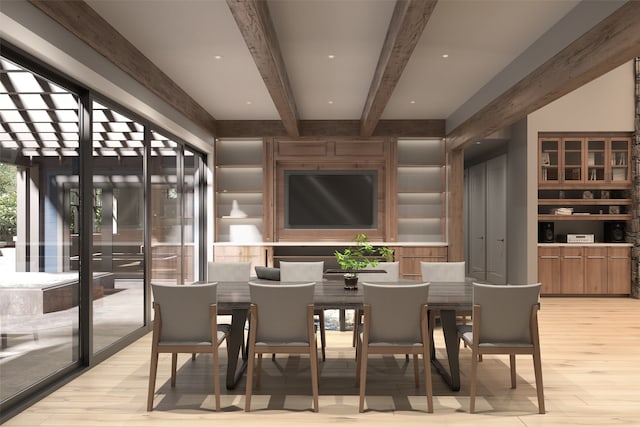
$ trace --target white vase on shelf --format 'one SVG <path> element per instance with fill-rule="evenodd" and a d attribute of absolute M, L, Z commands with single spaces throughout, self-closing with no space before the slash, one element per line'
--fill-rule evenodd
<path fill-rule="evenodd" d="M 240 218 L 246 218 L 248 215 L 240 209 L 237 200 L 233 200 L 232 202 L 232 206 L 229 217 Z"/>

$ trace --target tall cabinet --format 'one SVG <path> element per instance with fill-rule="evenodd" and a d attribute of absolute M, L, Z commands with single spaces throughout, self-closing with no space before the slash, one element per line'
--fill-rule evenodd
<path fill-rule="evenodd" d="M 438 242 L 445 241 L 446 226 L 445 173 L 445 147 L 441 139 L 399 139 L 397 143 L 397 186 L 398 190 L 397 201 L 397 241 L 402 242 Z"/>
<path fill-rule="evenodd" d="M 472 166 L 467 169 L 467 229 L 467 245 L 468 249 L 467 260 L 467 269 L 470 276 L 496 284 L 505 284 L 507 279 L 507 241 L 506 237 L 507 209 L 507 182 L 507 164 L 506 153 L 486 161 Z"/>
<path fill-rule="evenodd" d="M 263 237 L 264 199 L 263 195 L 264 179 L 264 148 L 262 139 L 226 139 L 215 141 L 215 173 L 214 177 L 215 195 L 215 241 L 217 245 L 214 251 L 214 260 L 219 261 L 251 262 L 255 265 L 266 265 L 270 256 L 270 248 L 262 247 Z"/>
<path fill-rule="evenodd" d="M 263 214 L 263 139 L 247 140 L 224 139 L 216 142 L 215 150 L 216 162 L 215 175 L 216 199 L 215 208 L 216 226 L 215 241 L 220 242 L 262 242 Z"/>
<path fill-rule="evenodd" d="M 626 295 L 630 293 L 631 245 L 625 242 L 625 228 L 632 215 L 631 204 L 631 135 L 613 133 L 609 134 L 540 134 L 538 144 L 538 207 L 539 239 L 538 276 L 542 284 L 542 294 Z"/>

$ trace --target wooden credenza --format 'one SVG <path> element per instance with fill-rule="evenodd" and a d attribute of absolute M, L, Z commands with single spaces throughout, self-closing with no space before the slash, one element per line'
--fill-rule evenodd
<path fill-rule="evenodd" d="M 252 262 L 252 265 L 278 266 L 279 261 L 316 261 L 325 260 L 325 268 L 338 268 L 333 253 L 336 248 L 343 248 L 349 244 L 339 243 L 332 245 L 326 243 L 314 245 L 313 242 L 299 243 L 253 245 L 229 245 L 223 244 L 214 246 L 214 260 L 230 262 Z M 403 246 L 395 243 L 386 245 L 395 250 L 395 258 L 400 264 L 400 274 L 401 278 L 417 280 L 421 280 L 421 270 L 420 261 L 435 262 L 446 262 L 448 251 L 446 245 L 438 244 L 420 246 L 408 245 Z"/>
<path fill-rule="evenodd" d="M 562 244 L 538 245 L 538 279 L 542 284 L 541 294 L 546 295 L 629 295 L 631 291 L 631 245 L 619 244 L 598 244 L 590 245 Z"/>

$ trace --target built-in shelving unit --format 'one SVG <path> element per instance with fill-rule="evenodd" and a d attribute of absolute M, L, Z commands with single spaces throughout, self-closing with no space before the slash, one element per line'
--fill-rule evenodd
<path fill-rule="evenodd" d="M 631 136 L 607 135 L 544 135 L 539 137 L 539 170 L 538 217 L 539 221 L 626 221 L 631 219 L 631 202 L 630 193 L 631 185 L 629 164 L 631 144 Z"/>
<path fill-rule="evenodd" d="M 216 216 L 215 238 L 216 242 L 261 242 L 263 225 L 263 139 L 247 140 L 226 139 L 215 141 L 215 172 Z"/>
<path fill-rule="evenodd" d="M 337 267 L 333 253 L 337 247 L 345 247 L 357 232 L 366 232 L 374 244 L 384 244 L 395 249 L 403 277 L 419 277 L 419 260 L 443 261 L 447 259 L 446 234 L 446 194 L 445 149 L 442 139 L 325 139 L 274 139 L 223 139 L 215 142 L 215 248 L 214 259 L 220 261 L 251 261 L 255 265 L 276 265 L 283 260 L 324 260 L 326 267 Z M 293 229 L 284 226 L 284 177 L 287 170 L 324 170 L 375 170 L 378 178 L 377 199 L 377 226 L 370 229 Z"/>
<path fill-rule="evenodd" d="M 604 189 L 609 188 L 626 188 L 631 184 L 630 163 L 631 136 L 603 135 L 585 135 L 571 136 L 559 134 L 539 137 L 539 189 L 564 189 L 592 187 Z"/>
<path fill-rule="evenodd" d="M 541 294 L 550 295 L 627 295 L 631 292 L 630 283 L 631 245 L 624 242 L 625 222 L 632 219 L 631 180 L 631 170 L 629 162 L 631 153 L 631 136 L 627 134 L 561 134 L 539 134 L 538 203 L 539 236 L 540 243 L 538 250 L 538 279 L 542 284 Z M 585 237 L 590 236 L 593 242 L 584 244 L 566 243 L 568 234 Z"/>
<path fill-rule="evenodd" d="M 397 221 L 398 225 L 397 238 L 399 242 L 441 242 L 445 240 L 445 220 L 446 216 L 445 187 L 445 156 L 444 145 L 441 139 L 399 139 L 397 143 Z"/>

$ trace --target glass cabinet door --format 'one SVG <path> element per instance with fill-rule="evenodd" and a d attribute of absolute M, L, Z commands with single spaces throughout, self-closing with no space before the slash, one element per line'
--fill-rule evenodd
<path fill-rule="evenodd" d="M 564 182 L 578 182 L 583 180 L 583 165 L 582 161 L 583 157 L 583 145 L 581 139 L 564 139 Z"/>
<path fill-rule="evenodd" d="M 629 181 L 630 177 L 629 170 L 629 151 L 630 143 L 629 139 L 612 139 L 611 142 L 610 161 L 611 169 L 611 181 Z"/>
<path fill-rule="evenodd" d="M 587 140 L 587 173 L 586 180 L 594 182 L 604 182 L 605 178 L 605 163 L 606 143 L 604 139 L 600 140 Z"/>
<path fill-rule="evenodd" d="M 542 139 L 540 142 L 540 161 L 539 180 L 546 182 L 559 182 L 559 149 L 560 139 Z"/>

